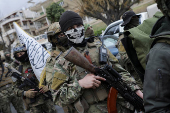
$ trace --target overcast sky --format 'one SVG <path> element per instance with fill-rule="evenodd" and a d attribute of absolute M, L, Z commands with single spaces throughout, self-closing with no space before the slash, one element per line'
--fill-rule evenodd
<path fill-rule="evenodd" d="M 9 14 L 13 12 L 21 9 L 25 7 L 28 7 L 34 4 L 32 3 L 26 3 L 30 0 L 0 0 L 0 18 L 1 18 L 8 15 Z M 37 3 L 41 1 L 46 1 L 44 0 L 33 0 L 31 1 Z"/>

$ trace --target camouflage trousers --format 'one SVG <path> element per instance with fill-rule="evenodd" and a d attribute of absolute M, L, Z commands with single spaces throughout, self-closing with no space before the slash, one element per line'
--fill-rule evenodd
<path fill-rule="evenodd" d="M 21 97 L 17 97 L 14 93 L 12 89 L 12 87 L 6 87 L 5 90 L 3 86 L 3 90 L 1 87 L 0 90 L 0 110 L 4 113 L 12 113 L 11 110 L 10 103 L 12 103 L 17 112 L 18 113 L 25 113 L 23 103 L 23 101 Z"/>
<path fill-rule="evenodd" d="M 117 113 L 133 113 L 135 112 L 131 110 L 126 108 L 126 107 L 123 106 L 119 104 L 117 104 Z"/>
<path fill-rule="evenodd" d="M 30 113 L 57 113 L 57 111 L 54 105 L 53 100 L 52 102 L 49 98 L 47 101 L 46 99 L 46 102 L 42 104 L 35 106 L 31 106 L 30 109 Z"/>
<path fill-rule="evenodd" d="M 133 104 L 132 106 L 129 102 L 125 101 L 125 100 L 118 92 L 116 103 L 117 109 L 117 113 L 134 113 L 134 109 L 135 111 Z"/>

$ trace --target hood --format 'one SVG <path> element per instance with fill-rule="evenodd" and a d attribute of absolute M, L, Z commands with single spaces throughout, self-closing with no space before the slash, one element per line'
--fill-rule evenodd
<path fill-rule="evenodd" d="M 169 28 L 170 24 L 170 18 L 164 16 L 160 18 L 153 27 L 152 30 L 150 37 L 151 38 L 170 38 L 170 26 Z"/>

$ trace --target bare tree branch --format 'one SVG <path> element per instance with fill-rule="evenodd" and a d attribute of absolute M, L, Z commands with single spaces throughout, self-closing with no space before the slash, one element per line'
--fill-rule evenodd
<path fill-rule="evenodd" d="M 83 1 L 79 2 L 79 8 L 81 15 L 84 15 L 96 18 L 96 19 L 100 19 L 101 20 L 108 25 L 109 24 L 114 21 L 118 20 L 127 10 L 129 10 L 132 5 L 138 3 L 143 0 L 81 0 Z"/>

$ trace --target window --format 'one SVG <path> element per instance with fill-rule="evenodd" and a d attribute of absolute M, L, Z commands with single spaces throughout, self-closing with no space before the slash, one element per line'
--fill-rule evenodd
<path fill-rule="evenodd" d="M 104 34 L 107 35 L 113 35 L 117 33 L 119 33 L 119 24 L 117 25 L 112 27 Z"/>
<path fill-rule="evenodd" d="M 41 37 L 45 39 L 45 35 L 41 35 L 43 36 Z"/>
<path fill-rule="evenodd" d="M 26 26 L 27 26 L 27 21 L 23 21 L 23 25 Z"/>
<path fill-rule="evenodd" d="M 30 22 L 30 25 L 33 25 L 33 22 Z"/>

